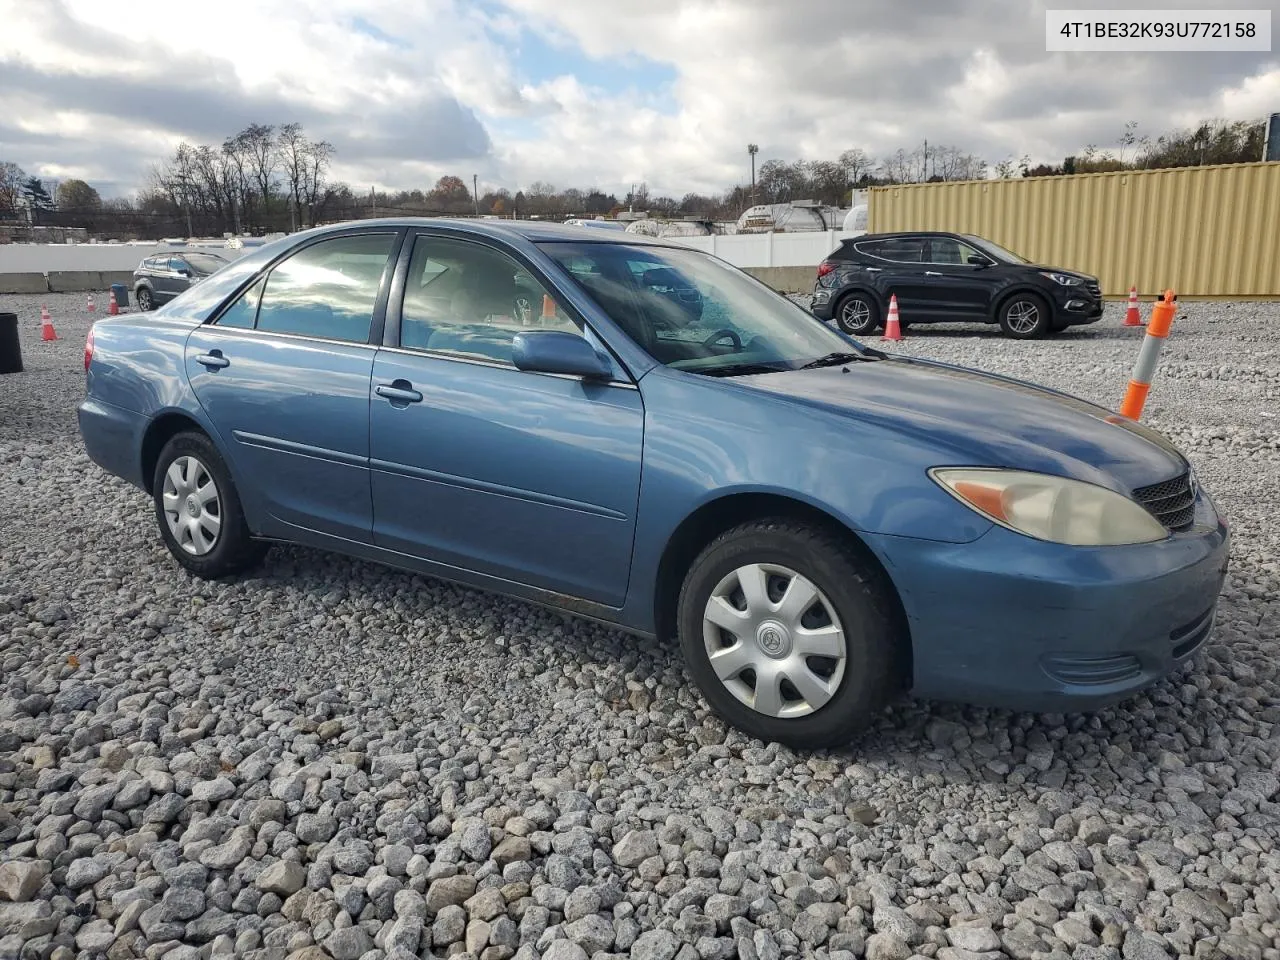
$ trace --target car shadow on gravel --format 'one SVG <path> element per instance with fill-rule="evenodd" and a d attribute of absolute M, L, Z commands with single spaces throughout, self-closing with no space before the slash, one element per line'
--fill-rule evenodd
<path fill-rule="evenodd" d="M 1211 719 L 1213 703 L 1206 689 L 1194 689 L 1194 677 L 1211 673 L 1204 651 L 1184 669 L 1120 704 L 1089 714 L 1031 714 L 906 697 L 891 704 L 866 731 L 840 749 L 792 751 L 800 763 L 810 757 L 877 766 L 902 775 L 940 775 L 950 785 L 984 785 L 998 789 L 1020 789 L 1026 784 L 1046 789 L 1068 789 L 1089 783 L 1089 793 L 1113 786 L 1123 778 L 1141 779 L 1160 750 L 1178 748 L 1177 740 L 1195 741 Z M 568 626 L 555 637 L 564 658 L 582 667 L 614 657 L 658 658 L 645 672 L 682 677 L 689 690 L 694 690 L 674 643 L 644 641 L 622 631 L 518 599 L 503 597 L 453 582 L 294 545 L 276 545 L 259 571 L 241 578 L 242 583 L 258 582 L 314 594 L 320 605 L 332 607 L 335 590 L 356 606 L 381 603 L 386 597 L 418 592 L 436 597 L 422 608 L 448 622 L 464 608 L 492 605 L 492 617 L 499 622 L 519 621 L 522 625 L 507 643 L 535 648 L 545 642 L 543 630 L 559 622 Z M 697 696 L 701 709 L 691 712 L 673 697 L 668 704 L 655 703 L 653 708 L 688 722 L 671 726 L 668 733 L 690 757 L 703 745 L 698 736 L 708 721 L 718 724 Z M 736 751 L 768 749 L 769 745 L 733 733 L 727 738 Z M 476 658 L 457 668 L 472 669 L 493 652 L 477 637 Z M 1110 748 L 1119 748 L 1110 765 L 1099 769 L 1096 757 Z M 611 713 L 608 695 L 600 691 L 600 714 Z"/>
<path fill-rule="evenodd" d="M 903 333 L 903 344 L 913 339 L 930 340 L 1008 340 L 996 325 L 980 324 L 911 324 Z M 1143 331 L 1138 328 L 1088 326 L 1068 328 L 1038 339 L 1024 342 L 1042 345 L 1049 345 L 1061 340 L 1118 340 L 1141 339 Z M 881 342 L 881 334 L 877 333 L 864 339 L 870 345 Z"/>

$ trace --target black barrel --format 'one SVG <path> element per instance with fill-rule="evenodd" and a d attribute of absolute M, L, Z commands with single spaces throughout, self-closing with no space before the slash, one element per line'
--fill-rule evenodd
<path fill-rule="evenodd" d="M 0 374 L 19 373 L 24 371 L 19 337 L 18 316 L 13 313 L 0 313 Z"/>

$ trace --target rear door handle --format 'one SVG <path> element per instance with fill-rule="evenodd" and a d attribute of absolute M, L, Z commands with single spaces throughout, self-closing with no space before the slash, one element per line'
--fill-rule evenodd
<path fill-rule="evenodd" d="M 943 274 L 939 272 L 931 271 L 925 271 L 924 276 L 943 276 Z"/>
<path fill-rule="evenodd" d="M 375 389 L 376 394 L 389 400 L 394 404 L 403 404 L 420 402 L 424 399 L 422 393 L 412 388 L 411 384 L 405 380 L 399 379 L 390 384 L 379 384 Z"/>
<path fill-rule="evenodd" d="M 214 369 L 224 368 L 230 365 L 230 361 L 223 356 L 220 350 L 214 350 L 209 353 L 196 356 L 195 360 L 207 368 Z"/>
<path fill-rule="evenodd" d="M 883 268 L 873 267 L 866 267 L 866 272 L 881 272 Z"/>

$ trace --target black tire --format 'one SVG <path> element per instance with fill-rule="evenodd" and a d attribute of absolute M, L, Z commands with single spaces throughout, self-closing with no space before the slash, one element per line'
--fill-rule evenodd
<path fill-rule="evenodd" d="M 906 637 L 893 613 L 894 607 L 882 575 L 865 561 L 847 540 L 822 526 L 780 518 L 751 522 L 727 531 L 707 546 L 691 564 L 678 598 L 677 619 L 679 641 L 690 674 L 711 708 L 729 724 L 756 738 L 801 749 L 812 749 L 846 744 L 904 689 Z M 763 714 L 739 699 L 715 673 L 704 634 L 704 613 L 718 584 L 748 563 L 785 567 L 810 581 L 834 610 L 843 631 L 845 658 L 842 675 L 828 702 L 805 715 L 785 718 Z"/>
<path fill-rule="evenodd" d="M 1001 330 L 1006 337 L 1019 340 L 1037 339 L 1047 334 L 1051 330 L 1052 318 L 1048 303 L 1040 295 L 1032 293 L 1016 293 L 1001 305 L 998 320 Z M 1034 311 L 1034 318 L 1029 317 L 1028 310 Z"/>
<path fill-rule="evenodd" d="M 162 539 L 172 555 L 187 571 L 200 578 L 210 580 L 239 574 L 260 563 L 268 549 L 267 543 L 253 540 L 246 522 L 235 486 L 223 459 L 210 439 L 201 432 L 187 431 L 176 434 L 168 441 L 160 453 L 152 479 L 152 493 L 156 516 Z M 218 517 L 218 527 L 210 549 L 198 555 L 183 547 L 173 532 L 165 507 L 165 483 L 170 467 L 186 458 L 202 467 L 215 486 L 217 512 L 202 507 L 208 515 Z M 179 516 L 189 527 L 193 516 L 186 512 L 189 496 L 178 501 L 182 504 Z"/>
<path fill-rule="evenodd" d="M 848 335 L 861 336 L 872 333 L 880 324 L 880 308 L 872 296 L 856 290 L 840 298 L 834 306 L 833 315 L 839 328 Z"/>
<path fill-rule="evenodd" d="M 135 299 L 141 312 L 146 312 L 151 310 L 155 307 L 153 294 L 148 287 L 142 286 L 135 291 Z"/>

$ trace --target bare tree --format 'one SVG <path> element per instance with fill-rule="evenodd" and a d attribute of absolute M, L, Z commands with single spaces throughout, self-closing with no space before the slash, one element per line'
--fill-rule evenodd
<path fill-rule="evenodd" d="M 11 215 L 17 210 L 18 200 L 22 193 L 22 186 L 27 177 L 25 171 L 15 163 L 8 161 L 0 161 L 0 215 Z"/>
<path fill-rule="evenodd" d="M 838 162 L 845 170 L 849 185 L 854 188 L 866 177 L 870 175 L 873 165 L 871 158 L 860 147 L 842 151 Z"/>
<path fill-rule="evenodd" d="M 325 195 L 326 175 L 330 161 L 335 151 L 334 145 L 326 141 L 306 142 L 303 155 L 304 164 L 303 197 L 307 207 L 308 222 L 314 226 L 316 210 L 320 199 Z"/>
<path fill-rule="evenodd" d="M 264 217 L 269 210 L 271 192 L 277 167 L 273 125 L 252 124 L 234 137 L 247 159 L 247 167 L 257 186 L 262 205 L 262 210 Z"/>
<path fill-rule="evenodd" d="M 251 160 L 248 148 L 241 135 L 224 139 L 222 150 L 227 178 L 231 186 L 233 231 L 239 235 L 242 228 L 242 217 L 247 218 L 253 191 L 251 186 L 250 167 Z"/>
<path fill-rule="evenodd" d="M 302 219 L 302 204 L 305 191 L 305 182 L 308 165 L 307 156 L 308 142 L 299 123 L 290 123 L 279 126 L 276 138 L 276 149 L 278 161 L 282 170 L 291 203 L 291 230 L 297 230 Z"/>

